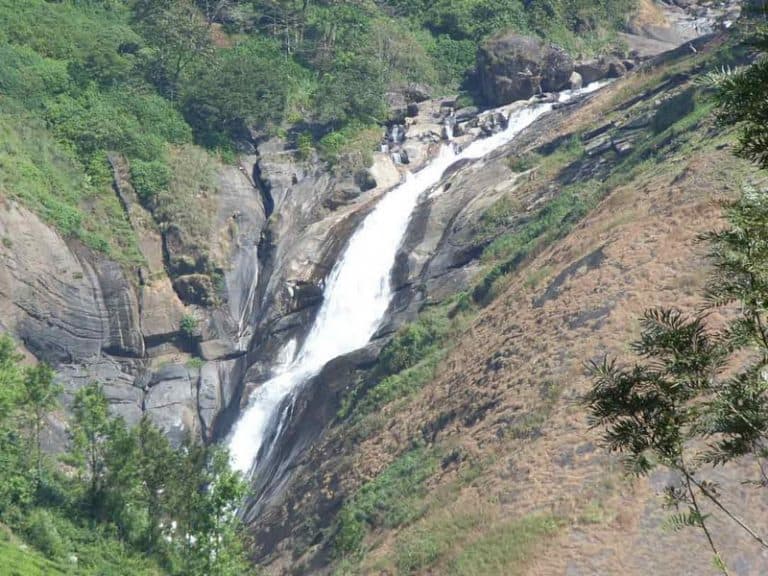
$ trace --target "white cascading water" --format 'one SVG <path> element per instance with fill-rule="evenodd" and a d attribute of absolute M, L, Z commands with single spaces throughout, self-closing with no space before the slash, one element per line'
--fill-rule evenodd
<path fill-rule="evenodd" d="M 443 146 L 438 157 L 417 173 L 407 175 L 405 181 L 387 194 L 353 234 L 345 251 L 334 267 L 326 283 L 323 303 L 308 335 L 298 354 L 291 360 L 294 350 L 284 350 L 282 355 L 289 360 L 276 369 L 276 374 L 256 390 L 235 426 L 229 440 L 229 446 L 233 467 L 247 474 L 255 468 L 256 460 L 274 413 L 283 401 L 331 360 L 365 346 L 378 328 L 391 300 L 390 273 L 412 213 L 421 194 L 437 184 L 448 167 L 460 159 L 478 159 L 506 144 L 539 117 L 553 108 L 551 103 L 532 105 L 512 113 L 507 129 L 487 138 L 475 141 L 458 154 L 452 145 Z M 559 101 L 564 102 L 575 96 L 596 90 L 602 84 L 596 83 L 581 90 L 560 93 Z M 274 442 L 285 422 L 277 422 L 278 433 L 271 436 Z M 286 348 L 296 347 L 292 341 Z"/>

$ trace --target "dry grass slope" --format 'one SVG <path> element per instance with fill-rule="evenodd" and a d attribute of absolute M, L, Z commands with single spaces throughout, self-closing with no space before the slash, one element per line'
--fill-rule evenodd
<path fill-rule="evenodd" d="M 704 542 L 696 531 L 673 533 L 665 529 L 665 516 L 658 493 L 666 480 L 661 476 L 631 483 L 623 476 L 619 462 L 601 450 L 597 433 L 588 429 L 579 398 L 590 386 L 583 362 L 607 354 L 628 357 L 627 343 L 638 333 L 637 319 L 647 307 L 663 304 L 694 310 L 701 302 L 698 295 L 708 270 L 699 235 L 717 225 L 720 215 L 717 201 L 733 197 L 749 169 L 733 157 L 724 137 L 703 138 L 703 127 L 697 139 L 666 157 L 663 162 L 642 164 L 630 180 L 615 187 L 567 237 L 538 254 L 509 279 L 501 294 L 475 321 L 446 360 L 436 380 L 419 392 L 406 407 L 388 412 L 388 425 L 365 441 L 357 454 L 356 467 L 361 476 L 372 477 L 430 423 L 442 423 L 434 443 L 455 448 L 462 455 L 457 465 L 444 468 L 432 482 L 430 511 L 410 528 L 373 535 L 362 573 L 587 575 L 596 574 L 716 574 Z M 716 536 L 735 574 L 767 574 L 768 563 L 745 537 L 716 522 Z M 736 484 L 734 478 L 718 478 L 732 487 L 739 511 L 764 527 L 768 504 L 763 492 Z M 591 124 L 625 86 L 614 86 L 579 113 L 576 123 Z M 455 414 L 482 413 L 478 419 L 455 418 Z M 492 560 L 498 557 L 514 559 L 513 565 Z M 469 557 L 478 565 L 467 572 Z"/>

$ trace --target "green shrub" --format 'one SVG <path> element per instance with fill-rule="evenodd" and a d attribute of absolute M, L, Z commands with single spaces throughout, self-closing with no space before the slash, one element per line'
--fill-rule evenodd
<path fill-rule="evenodd" d="M 60 563 L 55 563 L 34 549 L 22 545 L 9 539 L 4 531 L 0 526 L 0 555 L 3 573 L 12 576 L 63 576 L 71 573 Z"/>
<path fill-rule="evenodd" d="M 199 335 L 199 320 L 195 315 L 187 313 L 183 315 L 180 324 L 180 331 L 187 339 L 196 339 Z"/>
<path fill-rule="evenodd" d="M 522 173 L 532 169 L 536 164 L 535 158 L 529 154 L 524 154 L 517 156 L 510 156 L 507 163 L 509 169 L 516 173 Z"/>
<path fill-rule="evenodd" d="M 149 161 L 133 160 L 130 167 L 131 171 L 131 179 L 134 187 L 140 198 L 145 201 L 153 199 L 170 185 L 172 174 L 171 170 L 164 162 L 157 160 Z"/>
<path fill-rule="evenodd" d="M 357 418 L 370 414 L 396 400 L 410 395 L 420 389 L 433 378 L 440 362 L 444 358 L 445 350 L 435 349 L 429 353 L 415 364 L 400 372 L 386 377 L 380 380 L 355 404 L 351 403 L 342 405 L 339 416 L 344 417 L 353 411 Z"/>
<path fill-rule="evenodd" d="M 26 535 L 29 543 L 46 555 L 46 557 L 54 559 L 63 557 L 68 549 L 68 544 L 60 533 L 55 521 L 54 517 L 48 510 L 42 509 L 35 509 L 29 515 L 26 528 Z"/>
<path fill-rule="evenodd" d="M 324 158 L 333 163 L 337 161 L 343 148 L 347 143 L 347 137 L 345 133 L 335 131 L 329 133 L 322 137 L 318 143 L 318 149 Z"/>
<path fill-rule="evenodd" d="M 27 47 L 6 45 L 0 44 L 0 92 L 7 97 L 22 99 L 27 106 L 40 106 L 48 98 L 66 92 L 70 87 L 70 79 L 65 62 L 44 58 Z"/>
<path fill-rule="evenodd" d="M 449 572 L 456 576 L 513 576 L 526 573 L 526 566 L 536 552 L 546 545 L 547 539 L 557 533 L 561 524 L 552 516 L 529 516 L 520 520 L 496 527 L 463 549 L 459 555 L 451 562 Z"/>
<path fill-rule="evenodd" d="M 486 304 L 494 298 L 494 286 L 499 279 L 515 270 L 532 251 L 540 245 L 558 238 L 564 234 L 587 213 L 589 203 L 570 190 L 565 190 L 538 212 L 535 217 L 518 230 L 499 237 L 486 248 L 482 258 L 487 261 L 497 261 L 473 289 L 473 300 L 480 304 Z"/>
<path fill-rule="evenodd" d="M 395 374 L 417 363 L 435 342 L 436 332 L 432 327 L 422 323 L 415 323 L 407 326 L 399 332 L 397 336 L 385 347 L 379 358 L 379 365 L 386 374 Z"/>
<path fill-rule="evenodd" d="M 433 565 L 446 551 L 445 543 L 438 540 L 433 532 L 422 529 L 415 530 L 411 529 L 405 537 L 399 538 L 396 547 L 396 562 L 399 573 L 404 574 L 409 574 L 428 566 Z"/>
<path fill-rule="evenodd" d="M 308 159 L 311 155 L 314 148 L 313 140 L 311 132 L 302 132 L 297 138 L 297 154 L 299 158 L 304 160 Z"/>
<path fill-rule="evenodd" d="M 437 469 L 439 459 L 435 453 L 419 448 L 402 455 L 374 479 L 361 487 L 344 505 L 338 515 L 335 542 L 336 551 L 340 554 L 351 554 L 359 551 L 365 535 L 370 528 L 381 527 L 396 527 L 412 522 L 424 512 L 423 498 L 425 491 L 424 483 Z"/>

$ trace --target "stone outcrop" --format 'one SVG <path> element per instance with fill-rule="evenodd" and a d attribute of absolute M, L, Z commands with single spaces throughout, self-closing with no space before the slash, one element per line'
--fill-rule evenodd
<path fill-rule="evenodd" d="M 14 203 L 5 203 L 0 210 L 0 236 L 6 240 L 0 248 L 0 311 L 4 328 L 17 335 L 27 348 L 40 358 L 53 363 L 77 362 L 100 356 L 103 351 L 111 351 L 120 355 L 139 356 L 143 353 L 143 344 L 138 324 L 138 305 L 131 285 L 118 265 L 96 257 L 89 251 L 76 245 L 72 248 L 33 213 Z"/>
<path fill-rule="evenodd" d="M 524 100 L 542 92 L 553 92 L 566 87 L 574 68 L 573 60 L 564 50 L 533 37 L 522 36 L 514 33 L 505 33 L 489 39 L 479 50 L 477 60 L 477 70 L 482 96 L 491 106 L 501 106 L 517 100 Z"/>
<path fill-rule="evenodd" d="M 199 436 L 200 432 L 197 411 L 197 391 L 199 376 L 198 370 L 177 364 L 171 364 L 161 368 L 152 375 L 147 385 L 148 389 L 144 402 L 144 410 L 152 421 L 166 434 L 174 445 L 180 445 L 185 439 L 187 435 Z"/>

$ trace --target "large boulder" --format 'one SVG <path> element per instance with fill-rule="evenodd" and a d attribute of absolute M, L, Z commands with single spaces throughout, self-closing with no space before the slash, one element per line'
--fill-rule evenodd
<path fill-rule="evenodd" d="M 598 59 L 589 60 L 578 63 L 575 67 L 575 71 L 581 75 L 584 86 L 600 80 L 608 78 L 617 78 L 623 76 L 627 71 L 627 67 L 622 61 L 615 57 L 609 56 L 604 56 Z"/>
<path fill-rule="evenodd" d="M 513 33 L 505 33 L 494 37 L 485 42 L 478 52 L 477 69 L 482 94 L 489 104 L 496 106 L 505 105 L 517 100 L 527 99 L 538 93 L 556 91 L 567 86 L 574 68 L 573 60 L 564 50 L 535 38 L 523 36 Z"/>

